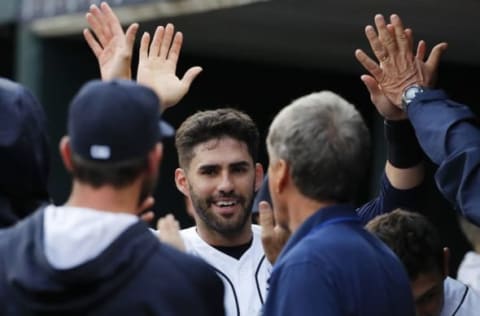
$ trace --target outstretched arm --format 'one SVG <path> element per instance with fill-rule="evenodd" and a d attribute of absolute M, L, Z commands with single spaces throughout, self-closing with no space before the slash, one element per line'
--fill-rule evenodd
<path fill-rule="evenodd" d="M 147 86 L 154 90 L 159 97 L 162 111 L 177 104 L 187 93 L 192 82 L 203 69 L 197 66 L 189 68 L 181 79 L 176 76 L 176 69 L 183 41 L 183 36 L 181 32 L 174 32 L 174 27 L 171 23 L 164 28 L 162 25 L 157 28 L 150 44 L 150 33 L 144 33 L 141 40 L 139 61 L 137 77 L 137 82 Z"/>
<path fill-rule="evenodd" d="M 477 191 L 480 186 L 480 127 L 477 119 L 467 106 L 449 100 L 443 91 L 428 90 L 417 95 L 408 106 L 407 111 L 421 146 L 426 153 L 439 167 L 435 175 L 437 185 L 444 196 L 459 209 L 470 220 L 480 226 L 480 196 Z M 426 63 L 422 60 L 425 55 L 425 48 L 421 46 L 417 53 L 417 58 L 413 58 L 404 41 L 404 31 L 399 17 L 392 14 L 391 21 L 395 28 L 394 36 L 385 36 L 385 22 L 382 16 L 378 15 L 374 19 L 378 30 L 378 36 L 370 25 L 366 29 L 366 34 L 374 52 L 381 64 L 378 64 L 361 51 L 357 50 L 356 55 L 361 64 L 368 70 L 389 100 L 400 108 L 402 92 L 410 85 L 417 84 L 429 87 L 428 78 L 434 78 L 440 56 L 446 47 L 444 43 L 436 45 Z"/>
<path fill-rule="evenodd" d="M 120 23 L 116 15 L 107 3 L 102 2 L 100 8 L 93 4 L 86 15 L 86 19 L 91 29 L 84 29 L 83 34 L 85 39 L 97 59 L 99 66 L 102 80 L 121 79 L 131 79 L 131 64 L 133 47 L 137 31 L 139 27 L 137 23 L 131 24 L 124 33 Z"/>
<path fill-rule="evenodd" d="M 384 131 L 387 147 L 387 160 L 384 175 L 382 179 L 382 186 L 378 197 L 359 208 L 357 212 L 364 223 L 378 215 L 392 211 L 397 208 L 417 209 L 418 205 L 419 190 L 424 178 L 423 160 L 422 152 L 414 133 L 413 128 L 407 118 L 406 113 L 394 105 L 386 96 L 377 82 L 374 77 L 364 74 L 361 78 L 370 94 L 370 98 L 377 110 L 384 120 Z M 408 46 L 413 46 L 413 41 L 411 30 L 405 30 L 405 34 Z M 390 35 L 394 35 L 394 29 L 392 25 L 387 25 L 386 30 Z M 372 47 L 378 47 L 373 44 Z"/>

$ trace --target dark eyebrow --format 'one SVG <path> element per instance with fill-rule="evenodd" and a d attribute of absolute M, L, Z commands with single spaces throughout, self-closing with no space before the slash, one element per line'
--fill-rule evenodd
<path fill-rule="evenodd" d="M 230 168 L 243 167 L 250 167 L 250 163 L 246 161 L 239 161 L 241 162 L 236 162 L 229 165 Z"/>
<path fill-rule="evenodd" d="M 238 167 L 248 168 L 250 165 L 251 164 L 247 161 L 238 161 L 240 162 L 236 162 L 229 164 L 228 168 L 240 168 Z M 216 164 L 204 164 L 206 165 L 201 165 L 198 169 L 199 171 L 214 170 L 220 168 L 220 165 Z"/>
<path fill-rule="evenodd" d="M 198 169 L 199 171 L 214 170 L 219 168 L 219 165 L 215 164 L 208 164 L 204 165 L 201 165 Z"/>

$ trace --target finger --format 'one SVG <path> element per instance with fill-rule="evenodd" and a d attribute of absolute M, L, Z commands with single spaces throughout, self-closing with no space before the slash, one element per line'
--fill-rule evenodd
<path fill-rule="evenodd" d="M 178 232 L 180 228 L 179 222 L 178 222 L 172 214 L 168 214 L 163 218 L 162 227 L 166 230 L 164 231 L 173 232 Z"/>
<path fill-rule="evenodd" d="M 147 223 L 151 223 L 149 222 L 153 221 L 154 217 L 154 213 L 153 211 L 149 211 L 145 213 L 140 215 L 140 219 L 145 222 Z"/>
<path fill-rule="evenodd" d="M 394 38 L 390 33 L 387 28 L 384 17 L 380 14 L 376 14 L 374 20 L 375 20 L 375 24 L 378 32 L 378 37 L 381 43 L 385 49 L 387 54 L 389 53 L 393 53 L 397 48 L 397 46 L 396 42 Z M 380 59 L 381 63 L 385 60 Z M 388 55 L 385 57 L 388 58 Z"/>
<path fill-rule="evenodd" d="M 413 38 L 413 33 L 411 29 L 410 28 L 406 28 L 405 30 L 405 34 L 407 38 L 408 42 L 409 41 L 408 45 L 413 49 L 413 43 L 414 45 Z"/>
<path fill-rule="evenodd" d="M 437 68 L 440 61 L 441 57 L 446 50 L 448 46 L 448 44 L 444 42 L 436 45 L 435 46 L 432 50 L 426 62 L 426 63 L 431 69 L 435 69 Z"/>
<path fill-rule="evenodd" d="M 426 45 L 425 41 L 421 40 L 421 42 L 420 40 L 417 46 L 416 54 L 415 58 L 419 60 L 422 61 L 426 60 L 425 59 L 426 51 Z"/>
<path fill-rule="evenodd" d="M 369 25 L 365 29 L 365 33 L 374 54 L 377 57 L 378 61 L 383 62 L 388 58 L 388 53 L 378 36 L 373 27 Z"/>
<path fill-rule="evenodd" d="M 174 37 L 172 45 L 168 54 L 168 59 L 172 61 L 172 63 L 176 66 L 178 61 L 181 49 L 183 42 L 183 35 L 181 32 L 177 32 Z"/>
<path fill-rule="evenodd" d="M 383 93 L 380 88 L 377 81 L 371 76 L 367 75 L 362 75 L 361 78 L 362 82 L 364 83 L 366 87 L 369 92 L 372 103 L 376 106 L 379 102 L 378 103 L 380 97 L 382 97 Z"/>
<path fill-rule="evenodd" d="M 265 236 L 269 236 L 273 235 L 274 231 L 275 223 L 273 212 L 269 203 L 265 201 L 261 201 L 259 205 L 259 221 L 260 225 L 262 228 L 262 235 Z"/>
<path fill-rule="evenodd" d="M 102 53 L 103 49 L 101 46 L 94 37 L 92 33 L 88 29 L 84 29 L 83 31 L 83 35 L 87 43 L 96 57 L 98 58 L 101 53 Z"/>
<path fill-rule="evenodd" d="M 409 41 L 405 33 L 403 24 L 400 18 L 397 14 L 392 14 L 390 18 L 391 21 L 395 31 L 395 36 L 396 46 L 400 51 L 405 52 L 409 52 L 411 51 L 411 47 L 409 47 Z"/>
<path fill-rule="evenodd" d="M 96 5 L 92 5 L 89 11 L 95 19 L 96 23 L 97 30 L 94 29 L 95 33 L 99 39 L 102 46 L 105 46 L 107 42 L 111 39 L 112 35 L 112 33 L 109 27 L 106 22 L 106 18 L 102 12 Z"/>
<path fill-rule="evenodd" d="M 154 206 L 155 200 L 153 197 L 154 196 L 150 196 L 146 198 L 141 202 L 141 203 L 139 207 L 138 206 L 139 213 L 141 213 L 152 208 Z"/>
<path fill-rule="evenodd" d="M 386 25 L 387 29 L 391 35 L 391 36 L 395 36 L 395 30 L 393 25 L 389 23 L 389 24 Z"/>
<path fill-rule="evenodd" d="M 123 30 L 121 26 L 120 22 L 118 18 L 111 8 L 106 2 L 102 2 L 100 6 L 101 9 L 104 15 L 106 24 L 108 25 L 109 30 L 111 30 L 112 34 L 123 34 Z"/>
<path fill-rule="evenodd" d="M 189 68 L 181 80 L 182 82 L 187 88 L 188 89 L 191 85 L 194 80 L 203 70 L 201 67 L 197 66 Z"/>
<path fill-rule="evenodd" d="M 378 85 L 378 83 L 372 76 L 366 75 L 362 75 L 361 78 L 362 81 L 365 85 L 371 96 L 377 96 L 382 93 Z"/>
<path fill-rule="evenodd" d="M 127 29 L 125 34 L 126 36 L 126 40 L 127 50 L 131 53 L 132 53 L 135 40 L 137 32 L 138 32 L 139 26 L 137 23 L 132 23 Z"/>
<path fill-rule="evenodd" d="M 164 27 L 162 26 L 158 26 L 155 31 L 152 42 L 150 48 L 149 55 L 152 56 L 156 57 L 158 56 L 160 52 L 160 48 L 163 40 L 164 34 Z"/>
<path fill-rule="evenodd" d="M 148 59 L 148 52 L 150 40 L 150 36 L 148 32 L 145 32 L 142 36 L 140 44 L 139 53 L 139 62 L 143 62 Z"/>
<path fill-rule="evenodd" d="M 165 59 L 167 58 L 169 50 L 171 45 L 174 32 L 174 28 L 173 24 L 169 23 L 166 27 L 161 45 L 159 56 L 160 58 Z"/>
<path fill-rule="evenodd" d="M 100 23 L 97 19 L 92 13 L 88 12 L 85 17 L 89 26 L 92 30 L 98 40 L 98 41 L 102 46 L 103 47 L 107 41 L 102 27 Z"/>
<path fill-rule="evenodd" d="M 356 58 L 369 73 L 373 75 L 376 80 L 379 81 L 382 77 L 383 72 L 379 65 L 360 49 L 355 50 L 355 56 Z"/>

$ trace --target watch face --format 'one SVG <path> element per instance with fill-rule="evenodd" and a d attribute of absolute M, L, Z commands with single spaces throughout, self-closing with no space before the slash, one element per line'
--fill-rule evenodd
<path fill-rule="evenodd" d="M 414 99 L 418 92 L 419 93 L 424 91 L 424 90 L 421 86 L 417 85 L 412 85 L 405 90 L 402 96 L 402 108 L 405 112 L 408 104 Z"/>
<path fill-rule="evenodd" d="M 414 98 L 418 92 L 424 91 L 419 87 L 415 86 L 413 86 L 409 88 L 405 91 L 405 98 L 410 100 Z"/>

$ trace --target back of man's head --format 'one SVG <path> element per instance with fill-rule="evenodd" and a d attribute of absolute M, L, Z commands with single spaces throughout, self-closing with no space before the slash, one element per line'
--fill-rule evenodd
<path fill-rule="evenodd" d="M 153 149 L 162 136 L 160 124 L 159 101 L 155 93 L 148 88 L 127 80 L 118 80 L 106 82 L 95 80 L 84 85 L 71 102 L 68 119 L 68 133 L 70 140 L 72 155 L 72 172 L 76 180 L 95 187 L 109 185 L 119 188 L 128 185 L 138 177 L 140 173 L 146 169 L 148 153 Z"/>
<path fill-rule="evenodd" d="M 277 159 L 282 159 L 288 162 L 291 176 L 297 188 L 304 196 L 317 201 L 349 202 L 355 199 L 356 192 L 360 184 L 368 162 L 369 143 L 369 134 L 364 122 L 354 106 L 339 96 L 329 91 L 322 91 L 299 98 L 280 111 L 271 124 L 267 140 L 267 145 L 271 161 Z"/>
<path fill-rule="evenodd" d="M 47 186 L 50 158 L 48 135 L 44 110 L 32 93 L 20 85 L 4 78 L 0 78 L 0 196 L 7 199 L 10 207 L 0 207 L 0 227 L 12 225 L 19 219 L 34 211 L 39 204 L 48 200 Z"/>
<path fill-rule="evenodd" d="M 175 144 L 178 154 L 180 167 L 186 169 L 189 165 L 193 157 L 194 146 L 215 139 L 219 139 L 223 137 L 229 137 L 245 143 L 254 162 L 256 161 L 258 152 L 259 134 L 257 127 L 251 118 L 246 114 L 238 110 L 231 108 L 224 108 L 214 110 L 200 111 L 187 118 L 181 125 L 177 131 L 176 135 Z"/>
<path fill-rule="evenodd" d="M 391 248 L 403 263 L 411 280 L 416 280 L 419 275 L 429 274 L 433 273 L 443 275 L 444 271 L 444 250 L 438 233 L 433 225 L 429 222 L 427 218 L 420 214 L 401 210 L 395 210 L 393 212 L 379 216 L 370 221 L 366 226 L 367 230 L 375 235 Z"/>

